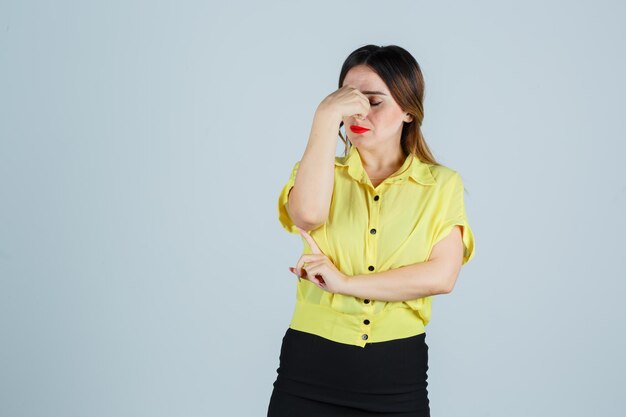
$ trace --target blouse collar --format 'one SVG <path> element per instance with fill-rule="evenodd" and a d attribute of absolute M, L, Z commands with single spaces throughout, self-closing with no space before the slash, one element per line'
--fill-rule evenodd
<path fill-rule="evenodd" d="M 414 154 L 409 154 L 406 158 L 402 166 L 398 169 L 399 174 L 394 174 L 386 179 L 385 182 L 390 183 L 400 182 L 405 180 L 410 177 L 415 181 L 424 185 L 431 185 L 436 183 L 428 165 L 420 160 Z M 364 170 L 358 149 L 353 145 L 348 149 L 348 154 L 344 157 L 335 157 L 335 165 L 342 166 L 347 166 L 349 175 L 356 180 L 363 183 L 368 183 L 369 181 L 367 174 Z"/>

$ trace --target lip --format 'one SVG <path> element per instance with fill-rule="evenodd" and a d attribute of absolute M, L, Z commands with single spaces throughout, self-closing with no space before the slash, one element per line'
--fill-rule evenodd
<path fill-rule="evenodd" d="M 370 129 L 357 125 L 351 125 L 350 128 L 351 131 L 355 133 L 364 133 L 370 130 Z"/>

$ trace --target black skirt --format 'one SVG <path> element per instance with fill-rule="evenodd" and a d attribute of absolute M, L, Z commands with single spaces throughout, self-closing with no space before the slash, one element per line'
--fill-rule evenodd
<path fill-rule="evenodd" d="M 283 338 L 276 378 L 268 408 L 268 417 L 347 416 L 390 415 L 399 416 L 430 416 L 427 386 L 428 346 L 425 341 L 425 333 L 402 339 L 367 344 L 363 347 L 340 343 L 312 334 L 288 328 Z"/>

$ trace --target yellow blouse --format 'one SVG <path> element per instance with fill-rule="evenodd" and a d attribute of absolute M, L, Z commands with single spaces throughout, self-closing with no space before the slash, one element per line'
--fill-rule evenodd
<path fill-rule="evenodd" d="M 321 250 L 341 272 L 349 276 L 380 272 L 428 260 L 433 246 L 450 232 L 455 224 L 463 226 L 464 264 L 472 258 L 474 253 L 474 238 L 466 217 L 463 194 L 464 188 L 460 174 L 447 167 L 423 162 L 410 154 L 398 171 L 374 188 L 365 171 L 357 147 L 351 146 L 346 157 L 335 157 L 334 188 L 328 217 L 325 224 L 309 232 Z M 318 335 L 334 341 L 363 347 L 367 342 L 378 342 L 408 337 L 423 333 L 431 315 L 432 296 L 411 300 L 393 302 L 363 299 L 325 291 L 306 279 L 296 280 L 296 302 L 289 328 Z M 298 234 L 304 245 L 303 254 L 312 253 L 311 248 L 295 227 L 286 209 L 289 192 L 294 184 L 300 160 L 294 165 L 289 179 L 280 192 L 278 203 L 278 217 L 281 224 L 288 232 Z"/>

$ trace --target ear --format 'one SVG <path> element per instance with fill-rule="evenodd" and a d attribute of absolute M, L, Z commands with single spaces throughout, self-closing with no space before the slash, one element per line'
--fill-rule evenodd
<path fill-rule="evenodd" d="M 413 116 L 411 114 L 407 113 L 405 113 L 404 122 L 405 122 L 409 123 L 413 121 Z"/>

